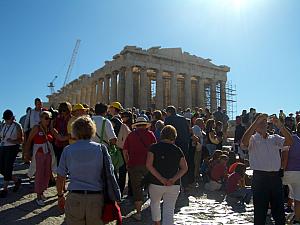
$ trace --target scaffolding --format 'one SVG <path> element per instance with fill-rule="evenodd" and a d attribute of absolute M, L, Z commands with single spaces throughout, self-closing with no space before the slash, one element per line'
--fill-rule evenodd
<path fill-rule="evenodd" d="M 229 120 L 234 120 L 236 115 L 237 115 L 237 96 L 236 85 L 233 85 L 231 80 L 226 83 L 225 91 L 226 93 L 226 105 L 227 109 L 226 109 L 228 117 L 231 119 Z M 211 89 L 210 84 L 206 84 L 205 87 L 205 100 L 204 98 L 205 107 L 211 110 L 212 110 L 211 105 L 212 100 Z M 222 84 L 218 83 L 216 85 L 216 99 L 217 107 L 220 107 L 221 105 L 221 85 Z"/>
<path fill-rule="evenodd" d="M 227 110 L 227 114 L 231 120 L 235 120 L 235 118 L 237 114 L 237 94 L 236 85 L 231 82 L 233 81 L 228 81 L 226 85 L 226 98 Z"/>

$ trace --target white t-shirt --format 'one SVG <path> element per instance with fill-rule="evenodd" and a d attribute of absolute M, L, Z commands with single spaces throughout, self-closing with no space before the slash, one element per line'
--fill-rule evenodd
<path fill-rule="evenodd" d="M 111 120 L 106 119 L 104 132 L 103 136 L 103 140 L 108 143 L 110 142 L 108 141 L 114 138 L 117 138 L 117 136 L 115 135 L 113 127 L 111 122 L 109 121 Z M 100 139 L 101 135 L 102 125 L 103 121 L 105 118 L 101 116 L 93 116 L 92 118 L 96 125 L 96 134 L 94 138 L 92 140 L 98 143 L 100 143 Z"/>
<path fill-rule="evenodd" d="M 279 171 L 281 166 L 280 148 L 282 150 L 285 139 L 285 138 L 276 134 L 272 135 L 268 135 L 266 139 L 262 137 L 259 133 L 254 133 L 256 134 L 252 135 L 249 141 L 249 145 L 248 148 L 250 165 L 251 169 L 255 170 L 266 171 L 270 172 L 271 171 Z"/>
<path fill-rule="evenodd" d="M 1 144 L 3 146 L 12 146 L 17 144 L 12 143 L 7 141 L 9 138 L 14 140 L 17 139 L 18 128 L 21 129 L 21 125 L 16 122 L 13 122 L 11 125 L 5 124 L 2 126 L 0 133 Z"/>

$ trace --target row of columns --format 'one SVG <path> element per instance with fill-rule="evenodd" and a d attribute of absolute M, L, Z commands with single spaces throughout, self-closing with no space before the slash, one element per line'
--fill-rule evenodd
<path fill-rule="evenodd" d="M 89 82 L 87 79 L 80 89 L 70 95 L 69 96 L 68 100 L 73 104 L 80 102 L 93 106 L 98 102 L 102 102 L 109 103 L 114 101 L 118 101 L 127 108 L 136 107 L 143 109 L 149 108 L 150 80 L 147 73 L 147 69 L 142 67 L 139 71 L 139 88 L 134 90 L 134 81 L 133 77 L 134 75 L 131 67 L 126 68 L 123 68 L 118 71 L 114 71 L 95 81 Z M 170 93 L 170 97 L 169 102 L 178 108 L 179 99 L 180 95 L 184 95 L 184 105 L 179 105 L 182 107 L 192 107 L 192 75 L 188 74 L 184 74 L 184 93 L 181 93 L 178 89 L 178 81 L 177 74 L 171 74 L 169 91 Z M 218 82 L 220 86 L 220 106 L 224 109 L 226 109 L 226 81 L 221 81 L 212 80 L 209 84 L 210 88 L 210 108 L 212 111 L 217 109 L 217 101 L 216 86 Z M 155 109 L 161 109 L 167 106 L 164 103 L 164 93 L 165 89 L 164 84 L 163 71 L 159 69 L 156 73 L 156 79 Z M 200 107 L 205 107 L 205 79 L 198 76 L 196 89 L 197 91 L 196 105 Z M 134 104 L 134 95 L 138 95 L 139 102 Z"/>

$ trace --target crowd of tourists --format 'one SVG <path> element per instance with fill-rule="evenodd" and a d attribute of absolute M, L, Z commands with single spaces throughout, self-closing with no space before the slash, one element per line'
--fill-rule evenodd
<path fill-rule="evenodd" d="M 252 107 L 249 113 L 245 110 L 235 119 L 234 140 L 230 142 L 228 136 L 229 118 L 225 110 L 219 107 L 214 113 L 207 108 L 182 109 L 169 106 L 163 110 L 141 110 L 134 108 L 126 109 L 118 102 L 113 102 L 109 105 L 98 103 L 93 107 L 80 103 L 72 105 L 68 102 L 60 103 L 57 109 L 44 109 L 41 99 L 35 98 L 35 108 L 27 108 L 26 113 L 17 124 L 12 110 L 6 110 L 3 114 L 3 122 L 0 127 L 0 172 L 4 177 L 4 184 L 0 194 L 1 198 L 8 197 L 8 185 L 10 181 L 15 182 L 12 191 L 17 192 L 23 181 L 12 175 L 14 162 L 20 149 L 25 163 L 29 165 L 28 176 L 33 179 L 37 205 L 43 207 L 46 203 L 45 192 L 50 184 L 56 184 L 59 207 L 65 210 L 67 224 L 103 224 L 104 210 L 107 198 L 118 203 L 127 197 L 132 197 L 136 211 L 131 217 L 139 222 L 143 220 L 141 212 L 145 197 L 149 196 L 153 224 L 174 225 L 174 211 L 176 201 L 180 193 L 184 193 L 195 187 L 195 183 L 202 184 L 207 191 L 225 191 L 227 199 L 243 206 L 253 199 L 254 209 L 254 224 L 265 224 L 269 208 L 276 224 L 285 224 L 285 211 L 294 211 L 294 224 L 300 224 L 300 113 L 285 115 L 281 109 L 278 116 L 258 113 Z M 161 200 L 163 200 L 163 208 L 161 213 Z M 284 193 L 287 199 L 285 208 Z M 252 173 L 246 173 L 251 169 Z"/>

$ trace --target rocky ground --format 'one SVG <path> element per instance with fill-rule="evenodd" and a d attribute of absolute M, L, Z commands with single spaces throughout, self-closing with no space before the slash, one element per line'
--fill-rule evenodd
<path fill-rule="evenodd" d="M 225 198 L 224 193 L 220 192 L 204 192 L 202 185 L 195 185 L 185 193 L 180 195 L 177 204 L 175 218 L 175 224 L 187 225 L 192 224 L 253 224 L 253 208 L 252 204 L 242 207 L 236 204 L 229 204 Z M 26 167 L 19 161 L 16 165 L 16 172 L 22 179 L 22 185 L 19 191 L 16 194 L 10 191 L 8 197 L 3 199 L 0 198 L 0 224 L 6 225 L 21 224 L 27 225 L 34 224 L 51 224 L 55 225 L 64 224 L 64 213 L 57 208 L 57 200 L 55 187 L 50 187 L 45 194 L 49 198 L 46 202 L 46 206 L 42 207 L 38 206 L 35 202 L 35 194 L 33 194 L 33 183 L 26 176 Z M 136 222 L 130 216 L 134 213 L 132 200 L 128 198 L 123 200 L 121 204 L 123 219 L 123 224 L 128 225 L 145 225 L 151 224 L 151 216 L 149 204 L 149 200 L 144 203 L 142 215 L 144 222 Z M 269 219 L 268 224 L 273 224 Z"/>

